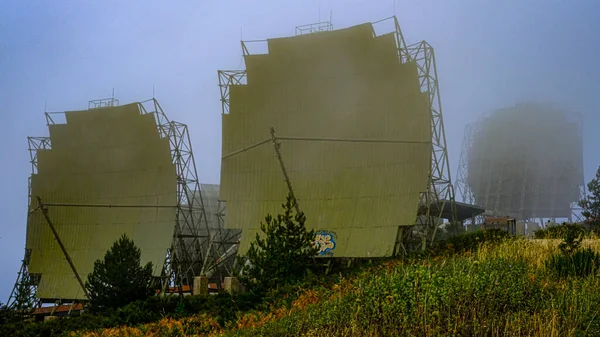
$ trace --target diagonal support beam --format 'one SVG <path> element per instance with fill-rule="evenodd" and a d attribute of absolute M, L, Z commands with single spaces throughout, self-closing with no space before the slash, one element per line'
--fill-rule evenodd
<path fill-rule="evenodd" d="M 274 147 L 275 153 L 276 151 L 276 156 L 279 162 L 287 185 L 291 196 L 294 202 L 294 205 L 297 213 L 300 214 L 300 209 L 294 192 L 292 187 L 291 182 L 284 164 L 280 151 L 280 144 L 277 139 L 275 135 L 275 129 L 272 127 L 270 127 L 270 131 L 272 143 Z"/>
<path fill-rule="evenodd" d="M 51 230 L 67 261 L 79 283 L 87 299 L 89 299 L 89 295 L 82 280 L 73 263 L 68 253 L 49 216 L 47 206 L 43 204 L 41 199 L 39 196 L 36 197 L 39 203 L 39 207 Z"/>

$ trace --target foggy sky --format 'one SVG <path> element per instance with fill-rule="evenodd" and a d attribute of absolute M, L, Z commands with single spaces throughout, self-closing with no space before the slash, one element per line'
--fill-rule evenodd
<path fill-rule="evenodd" d="M 455 181 L 464 128 L 484 112 L 511 105 L 517 101 L 532 100 L 556 102 L 584 115 L 585 179 L 590 180 L 600 163 L 598 147 L 600 137 L 595 130 L 600 121 L 597 107 L 600 72 L 596 63 L 600 49 L 600 2 L 592 0 L 507 0 L 485 1 L 477 0 L 399 1 L 336 1 L 131 1 L 3 0 L 0 4 L 0 112 L 2 127 L 0 134 L 0 267 L 0 302 L 6 302 L 24 253 L 27 199 L 27 180 L 31 170 L 26 136 L 48 136 L 43 114 L 46 102 L 48 111 L 86 109 L 88 100 L 111 97 L 113 87 L 117 98 L 123 103 L 151 99 L 154 83 L 156 97 L 170 118 L 189 125 L 201 183 L 219 183 L 221 142 L 220 97 L 217 82 L 217 69 L 239 69 L 242 65 L 240 39 L 251 40 L 294 35 L 294 27 L 327 18 L 332 10 L 334 29 L 390 17 L 395 11 L 408 44 L 427 39 L 435 50 L 452 177 Z"/>

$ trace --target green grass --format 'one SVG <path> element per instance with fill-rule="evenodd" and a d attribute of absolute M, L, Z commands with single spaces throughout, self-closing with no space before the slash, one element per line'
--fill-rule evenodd
<path fill-rule="evenodd" d="M 507 240 L 497 245 L 485 244 L 473 254 L 401 261 L 365 271 L 350 282 L 344 283 L 345 293 L 335 297 L 335 290 L 321 293 L 323 300 L 287 315 L 238 330 L 228 331 L 226 335 L 245 336 L 261 335 L 270 336 L 324 335 L 333 336 L 374 336 L 391 335 L 414 336 L 482 335 L 489 336 L 600 336 L 600 280 L 596 274 L 587 277 L 555 278 L 552 270 L 546 269 L 544 261 L 556 253 L 558 242 L 545 241 Z M 586 246 L 599 246 L 597 241 L 587 241 Z"/>

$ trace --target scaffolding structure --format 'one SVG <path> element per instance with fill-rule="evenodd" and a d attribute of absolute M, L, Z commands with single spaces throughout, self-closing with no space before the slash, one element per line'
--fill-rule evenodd
<path fill-rule="evenodd" d="M 583 171 L 582 115 L 575 113 L 570 113 L 546 104 L 532 103 L 520 103 L 512 107 L 485 114 L 476 122 L 466 126 L 463 141 L 457 176 L 457 186 L 463 202 L 486 208 L 486 216 L 509 216 L 525 222 L 537 222 L 541 225 L 548 223 L 555 223 L 559 220 L 580 221 L 581 215 L 578 203 L 585 195 Z M 476 222 L 482 222 L 482 216 Z"/>
<path fill-rule="evenodd" d="M 199 194 L 197 198 L 202 198 L 209 229 L 211 232 L 210 241 L 214 255 L 207 262 L 203 275 L 208 277 L 219 286 L 225 277 L 231 276 L 235 259 L 236 246 L 238 245 L 241 235 L 241 230 L 225 229 L 224 223 L 225 211 L 225 203 L 218 199 L 219 189 L 219 185 L 205 184 L 200 184 Z"/>
<path fill-rule="evenodd" d="M 404 228 L 399 228 L 396 240 L 396 247 L 393 254 L 405 252 L 406 248 L 419 249 L 425 249 L 428 241 L 432 242 L 435 237 L 437 228 L 446 214 L 446 220 L 455 221 L 456 215 L 455 193 L 451 180 L 450 170 L 438 83 L 434 49 L 425 41 L 407 45 L 399 25 L 397 18 L 394 16 L 371 23 L 374 25 L 389 23 L 393 25 L 391 31 L 396 41 L 398 58 L 401 63 L 414 62 L 417 66 L 419 82 L 422 93 L 426 94 L 431 118 L 431 162 L 427 187 L 421 193 L 420 197 L 421 201 L 416 216 L 415 225 Z M 231 86 L 247 84 L 246 70 L 218 70 L 218 76 L 222 108 L 222 114 L 226 115 L 230 113 L 230 90 Z M 296 27 L 296 35 L 311 34 L 333 30 L 330 20 L 321 23 Z M 241 41 L 242 49 L 244 57 L 251 55 L 248 48 L 249 43 L 265 43 L 266 39 L 265 40 Z M 374 37 L 379 35 L 373 32 Z"/>
<path fill-rule="evenodd" d="M 331 14 L 330 12 L 330 17 L 328 21 L 321 21 L 316 23 L 298 26 L 296 27 L 295 31 L 295 35 L 300 35 L 309 34 L 326 31 L 332 31 L 333 27 L 331 18 Z"/>
<path fill-rule="evenodd" d="M 235 241 L 235 232 L 221 230 L 222 226 L 221 222 L 216 226 L 209 226 L 199 182 L 187 125 L 169 119 L 155 98 L 138 103 L 140 114 L 150 114 L 154 116 L 158 133 L 161 138 L 169 140 L 172 161 L 176 168 L 177 200 L 176 208 L 173 239 L 170 247 L 165 253 L 166 258 L 162 268 L 161 287 L 164 291 L 167 287 L 181 290 L 183 285 L 191 285 L 195 276 L 208 275 L 221 278 L 225 276 L 221 271 L 226 263 L 232 264 L 227 251 L 222 242 Z M 37 297 L 36 292 L 41 275 L 29 273 L 28 269 L 31 251 L 26 250 L 16 281 L 7 303 L 11 307 L 26 313 L 48 301 Z M 51 137 L 28 137 L 32 176 L 38 173 L 38 151 L 51 149 Z M 89 101 L 88 110 L 119 106 L 118 100 L 112 98 Z M 48 203 L 49 207 L 102 207 L 107 205 L 59 204 Z M 57 115 L 62 113 L 45 112 L 47 126 L 56 124 Z M 32 202 L 33 198 L 30 175 L 28 185 L 29 197 L 28 212 L 34 212 Z M 109 205 L 109 207 L 163 207 L 154 205 Z M 76 302 L 71 299 L 62 299 L 57 301 L 51 300 L 57 304 L 64 302 Z"/>
<path fill-rule="evenodd" d="M 20 312 L 28 312 L 35 308 L 42 304 L 36 297 L 37 286 L 40 278 L 40 274 L 30 274 L 28 269 L 31 253 L 30 249 L 26 249 L 22 260 L 22 264 L 19 271 L 14 285 L 7 302 L 8 306 Z M 39 150 L 51 149 L 50 137 L 28 137 L 28 149 L 30 156 L 31 171 L 32 175 L 37 173 L 37 155 Z M 28 179 L 28 213 L 32 205 L 32 196 L 31 175 Z"/>
<path fill-rule="evenodd" d="M 163 271 L 163 275 L 168 281 L 163 283 L 163 289 L 174 286 L 178 287 L 193 284 L 193 277 L 204 274 L 208 259 L 215 255 L 210 238 L 213 232 L 209 227 L 201 193 L 190 137 L 187 125 L 176 121 L 170 121 L 155 98 L 139 103 L 141 114 L 154 114 L 160 137 L 169 139 L 171 151 L 171 158 L 176 166 L 177 176 L 177 206 L 175 224 L 175 235 Z"/>

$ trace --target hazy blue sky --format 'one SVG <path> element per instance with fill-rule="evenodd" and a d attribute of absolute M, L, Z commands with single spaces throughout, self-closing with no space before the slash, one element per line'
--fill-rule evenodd
<path fill-rule="evenodd" d="M 333 27 L 340 28 L 388 17 L 396 13 L 408 44 L 426 39 L 435 49 L 452 174 L 454 180 L 465 125 L 474 121 L 483 112 L 530 99 L 556 101 L 584 114 L 585 126 L 586 181 L 590 179 L 600 163 L 598 126 L 600 121 L 597 107 L 600 72 L 597 63 L 600 50 L 600 2 L 592 0 L 469 0 L 407 1 L 399 0 L 371 1 L 123 1 L 3 0 L 0 4 L 0 112 L 2 127 L 0 134 L 0 158 L 2 163 L 0 178 L 0 301 L 5 302 L 15 279 L 24 250 L 28 176 L 30 168 L 26 136 L 47 136 L 43 112 L 46 100 L 48 111 L 86 109 L 88 100 L 109 97 L 114 87 L 116 97 L 123 103 L 151 98 L 154 83 L 157 97 L 170 118 L 189 124 L 201 182 L 219 183 L 221 126 L 217 69 L 239 69 L 242 60 L 239 41 L 293 35 L 295 26 L 314 22 L 333 11 Z"/>

